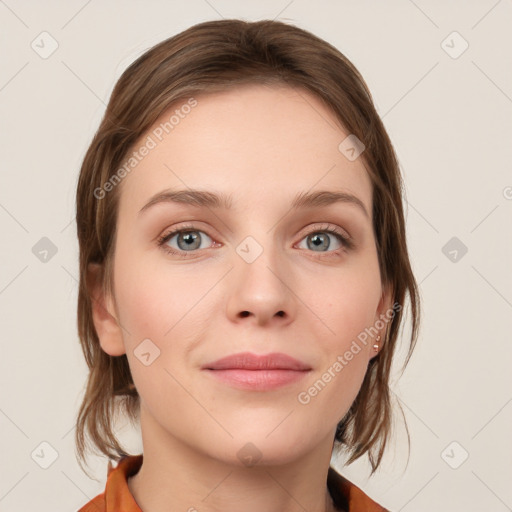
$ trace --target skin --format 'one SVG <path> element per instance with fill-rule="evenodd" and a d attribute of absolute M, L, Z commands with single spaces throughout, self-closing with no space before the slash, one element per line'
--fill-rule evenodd
<path fill-rule="evenodd" d="M 122 180 L 114 264 L 114 296 L 104 297 L 99 286 L 91 289 L 95 297 L 93 317 L 103 351 L 113 356 L 126 354 L 141 401 L 141 425 L 144 459 L 140 472 L 129 480 L 129 488 L 142 510 L 153 512 L 175 510 L 281 512 L 334 510 L 326 484 L 336 426 L 346 413 L 361 387 L 369 359 L 375 356 L 372 339 L 308 404 L 300 404 L 296 395 L 310 387 L 348 349 L 355 338 L 391 307 L 390 295 L 382 286 L 371 220 L 372 184 L 360 158 L 350 162 L 337 148 L 347 134 L 331 112 L 312 94 L 285 86 L 244 85 L 225 92 L 197 96 L 198 105 Z M 259 354 L 281 351 L 309 364 L 312 369 L 302 380 L 271 391 L 240 390 L 211 377 L 199 368 L 204 364 L 243 350 Z M 218 210 L 163 202 L 139 213 L 152 196 L 164 189 L 189 187 L 232 195 L 233 210 Z M 339 189 L 354 194 L 363 202 L 370 217 L 349 203 L 292 211 L 289 204 L 298 192 Z M 187 258 L 166 253 L 156 239 L 184 222 L 193 224 L 202 244 Z M 235 250 L 248 235 L 254 238 L 264 251 L 253 263 L 247 263 Z M 148 337 L 161 353 L 149 366 L 142 364 L 133 351 Z M 247 467 L 236 454 L 250 441 L 262 456 L 256 465 Z M 327 224 L 349 234 L 356 247 L 347 250 L 337 238 L 319 229 Z M 319 230 L 330 244 L 327 249 L 307 243 Z M 166 245 L 179 251 L 177 234 Z M 91 277 L 98 270 L 91 265 Z"/>

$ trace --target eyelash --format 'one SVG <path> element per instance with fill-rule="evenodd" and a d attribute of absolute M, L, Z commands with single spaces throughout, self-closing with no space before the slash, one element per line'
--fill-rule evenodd
<path fill-rule="evenodd" d="M 192 225 L 181 225 L 169 232 L 165 233 L 157 239 L 158 246 L 167 253 L 184 258 L 192 257 L 196 255 L 197 252 L 204 249 L 198 249 L 191 251 L 178 251 L 166 245 L 167 242 L 174 237 L 174 235 L 190 231 L 197 231 L 207 234 L 203 230 L 199 229 Z M 351 238 L 337 228 L 330 227 L 330 225 L 325 225 L 327 226 L 315 229 L 305 234 L 303 238 L 318 233 L 328 233 L 337 237 L 342 244 L 342 248 L 319 254 L 324 254 L 328 257 L 341 255 L 342 251 L 351 251 L 354 247 L 354 243 Z"/>

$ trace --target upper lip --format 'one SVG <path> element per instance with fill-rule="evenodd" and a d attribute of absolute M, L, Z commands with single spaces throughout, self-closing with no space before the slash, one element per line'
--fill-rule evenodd
<path fill-rule="evenodd" d="M 264 355 L 259 355 L 248 352 L 244 352 L 228 356 L 202 366 L 202 369 L 218 370 L 235 369 L 258 370 L 275 370 L 279 369 L 300 371 L 311 370 L 310 366 L 284 353 L 272 353 Z"/>

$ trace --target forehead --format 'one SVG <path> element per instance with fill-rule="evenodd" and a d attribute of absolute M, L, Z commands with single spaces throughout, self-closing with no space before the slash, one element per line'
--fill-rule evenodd
<path fill-rule="evenodd" d="M 140 209 L 149 197 L 167 188 L 198 188 L 226 193 L 232 196 L 234 209 L 243 208 L 256 199 L 268 201 L 288 202 L 300 192 L 318 189 L 344 190 L 358 196 L 371 212 L 371 183 L 361 157 L 351 162 L 339 149 L 340 143 L 349 135 L 331 110 L 324 105 L 320 99 L 305 90 L 286 86 L 251 84 L 236 87 L 227 91 L 196 95 L 192 101 L 187 98 L 174 104 L 134 145 L 128 156 L 134 151 L 139 153 L 135 167 L 121 182 L 121 210 Z M 144 146 L 151 149 L 143 151 Z"/>

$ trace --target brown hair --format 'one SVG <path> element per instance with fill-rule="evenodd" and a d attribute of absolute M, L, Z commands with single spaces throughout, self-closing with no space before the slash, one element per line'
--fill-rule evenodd
<path fill-rule="evenodd" d="M 80 277 L 78 297 L 78 331 L 83 352 L 90 371 L 86 389 L 78 415 L 75 439 L 80 459 L 85 461 L 86 433 L 102 454 L 115 460 L 127 454 L 119 443 L 112 428 L 115 413 L 123 412 L 132 422 L 137 419 L 140 402 L 131 375 L 126 355 L 112 357 L 102 350 L 93 322 L 91 297 L 87 286 L 88 264 L 101 264 L 101 283 L 106 294 L 112 291 L 112 261 L 115 245 L 117 210 L 120 187 L 115 187 L 101 200 L 94 191 L 110 180 L 132 147 L 170 106 L 195 94 L 226 90 L 243 83 L 283 84 L 307 90 L 323 101 L 333 112 L 349 134 L 355 134 L 366 147 L 361 157 L 372 181 L 373 191 L 373 224 L 382 283 L 390 286 L 395 303 L 403 305 L 407 292 L 410 301 L 412 326 L 405 366 L 408 362 L 417 339 L 420 317 L 420 298 L 408 256 L 402 198 L 404 191 L 398 163 L 392 144 L 377 113 L 368 87 L 354 65 L 333 46 L 305 30 L 277 21 L 246 22 L 234 19 L 200 23 L 152 47 L 128 67 L 115 85 L 104 116 L 83 160 L 76 195 L 76 217 L 80 256 Z M 380 463 L 391 431 L 392 409 L 389 380 L 393 356 L 404 311 L 400 306 L 389 324 L 381 351 L 370 362 L 361 388 L 352 406 L 337 428 L 334 443 L 348 454 L 349 464 L 367 452 L 373 473 Z"/>

